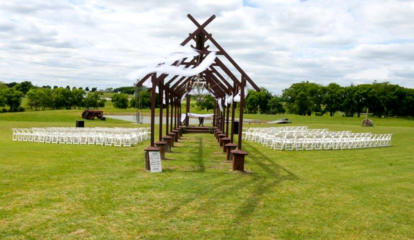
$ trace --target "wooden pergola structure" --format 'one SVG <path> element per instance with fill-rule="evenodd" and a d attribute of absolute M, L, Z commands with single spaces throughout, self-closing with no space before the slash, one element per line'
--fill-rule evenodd
<path fill-rule="evenodd" d="M 205 43 L 211 43 L 218 50 L 217 55 L 213 63 L 204 71 L 197 75 L 211 87 L 209 89 L 215 99 L 221 99 L 223 112 L 218 108 L 219 101 L 216 100 L 215 104 L 213 122 L 213 127 L 215 127 L 215 135 L 227 153 L 227 159 L 233 161 L 233 170 L 237 170 L 244 171 L 244 159 L 247 154 L 242 148 L 243 113 L 245 102 L 245 89 L 247 82 L 257 91 L 261 90 L 252 80 L 217 42 L 209 32 L 204 28 L 215 19 L 215 15 L 211 16 L 206 22 L 200 24 L 188 13 L 188 18 L 196 25 L 197 29 L 186 38 L 180 45 L 184 46 L 194 40 L 196 46 L 190 45 L 201 54 L 191 59 L 185 59 L 181 62 L 174 62 L 173 66 L 183 66 L 186 68 L 191 68 L 197 66 L 202 62 L 206 55 L 210 53 L 209 46 Z M 157 76 L 155 72 L 147 75 L 137 83 L 137 88 L 150 78 L 152 84 L 151 91 L 151 146 L 145 149 L 146 153 L 146 167 L 149 171 L 149 152 L 154 151 L 161 151 L 161 159 L 165 159 L 165 152 L 169 152 L 174 145 L 182 135 L 181 116 L 182 111 L 181 106 L 181 100 L 185 94 L 192 90 L 192 86 L 191 82 L 194 81 L 194 76 L 188 77 L 172 76 L 168 74 L 162 74 Z M 224 104 L 226 96 L 231 94 L 234 97 L 240 91 L 241 93 L 239 109 L 238 142 L 234 145 L 234 122 L 236 105 L 234 101 L 231 105 L 231 118 L 230 115 L 230 105 L 226 106 Z M 155 131 L 155 113 L 156 89 L 157 85 L 159 90 L 159 103 L 160 108 L 159 113 L 159 141 L 155 142 L 154 129 Z M 237 71 L 235 75 L 220 59 L 221 56 L 225 57 Z M 190 96 L 187 94 L 186 113 L 186 119 L 189 120 L 188 114 L 190 105 Z M 166 131 L 163 137 L 163 117 L 166 117 L 165 127 Z M 163 106 L 163 94 L 165 97 L 165 116 Z M 229 133 L 229 122 L 231 122 L 231 130 Z M 187 126 L 189 121 L 185 121 Z M 219 70 L 226 75 L 221 74 Z"/>

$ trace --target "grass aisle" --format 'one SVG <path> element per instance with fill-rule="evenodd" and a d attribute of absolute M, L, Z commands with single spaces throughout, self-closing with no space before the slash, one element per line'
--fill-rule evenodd
<path fill-rule="evenodd" d="M 131 148 L 95 146 L 56 145 L 11 141 L 11 127 L 34 127 L 47 126 L 46 122 L 23 122 L 0 121 L 0 239 L 20 239 L 25 238 L 42 239 L 77 239 L 81 238 L 118 239 L 142 238 L 147 239 L 364 239 L 406 239 L 414 236 L 413 203 L 414 171 L 412 142 L 414 131 L 411 127 L 381 127 L 368 129 L 376 133 L 389 132 L 394 134 L 392 147 L 386 148 L 334 151 L 289 152 L 274 151 L 255 143 L 244 142 L 243 148 L 249 153 L 246 159 L 246 173 L 233 172 L 212 134 L 186 134 L 162 163 L 164 173 L 152 174 L 144 170 L 144 149 L 149 145 L 148 141 Z M 357 127 L 331 124 L 328 128 L 336 130 L 368 131 Z M 115 121 L 106 123 L 94 122 L 89 124 L 132 127 L 136 126 Z M 66 126 L 74 124 L 62 122 L 57 125 Z"/>

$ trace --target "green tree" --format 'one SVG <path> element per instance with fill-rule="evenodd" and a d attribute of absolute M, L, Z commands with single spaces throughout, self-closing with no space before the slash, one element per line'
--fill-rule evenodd
<path fill-rule="evenodd" d="M 57 89 L 53 89 L 53 97 L 54 107 L 57 109 L 59 109 L 63 107 L 67 109 L 70 109 L 72 106 L 73 99 L 72 92 L 69 90 L 71 89 L 61 88 L 63 87 Z"/>
<path fill-rule="evenodd" d="M 107 88 L 103 91 L 106 92 L 110 93 L 114 92 L 114 89 L 111 87 Z"/>
<path fill-rule="evenodd" d="M 134 94 L 135 90 L 135 87 L 131 86 L 133 87 L 121 87 L 113 89 L 114 92 L 119 93 L 129 94 L 128 95 Z"/>
<path fill-rule="evenodd" d="M 95 93 L 88 93 L 84 100 L 84 106 L 87 108 L 97 108 L 99 106 L 100 96 L 98 92 L 93 92 Z"/>
<path fill-rule="evenodd" d="M 259 102 L 260 104 L 260 97 L 258 93 L 257 95 L 257 92 L 253 90 L 249 90 L 248 95 L 245 102 L 246 110 L 247 113 L 257 113 L 258 108 L 260 107 Z"/>
<path fill-rule="evenodd" d="M 312 111 L 321 111 L 322 102 L 324 91 L 323 87 L 320 85 L 306 81 L 307 82 L 296 83 L 292 84 L 289 88 L 283 90 L 282 98 L 285 103 L 285 107 L 288 112 L 291 113 L 299 114 L 299 109 L 297 109 L 298 105 L 297 100 L 300 93 L 304 93 L 307 99 L 307 110 L 308 108 L 307 115 Z M 299 105 L 304 104 L 302 101 Z"/>
<path fill-rule="evenodd" d="M 353 92 L 354 106 L 358 117 L 360 117 L 361 112 L 363 112 L 363 109 L 368 106 L 368 94 L 371 88 L 371 85 L 367 84 L 363 84 L 355 86 L 355 91 Z"/>
<path fill-rule="evenodd" d="M 196 102 L 196 106 L 200 108 L 201 110 L 206 109 L 207 113 L 211 108 L 212 110 L 214 107 L 214 101 L 215 101 L 213 97 L 210 95 L 206 95 L 203 101 L 198 101 Z"/>
<path fill-rule="evenodd" d="M 297 97 L 296 101 L 295 102 L 297 113 L 300 115 L 306 115 L 306 114 L 310 115 L 310 110 L 308 102 L 308 98 L 305 92 L 300 92 Z"/>
<path fill-rule="evenodd" d="M 41 88 L 43 89 L 38 89 L 37 93 L 39 98 L 39 106 L 43 108 L 44 111 L 46 108 L 47 107 L 52 108 L 54 107 L 53 94 L 53 90 L 49 88 Z"/>
<path fill-rule="evenodd" d="M 149 108 L 151 107 L 151 103 L 150 92 L 148 91 L 140 91 L 139 95 L 140 103 L 142 108 Z M 158 102 L 157 100 L 156 102 Z"/>
<path fill-rule="evenodd" d="M 129 107 L 132 108 L 136 108 L 136 98 L 132 98 L 129 102 Z"/>
<path fill-rule="evenodd" d="M 105 99 L 100 99 L 100 101 L 99 99 L 97 103 L 98 107 L 102 108 L 105 107 L 105 104 L 107 100 Z"/>
<path fill-rule="evenodd" d="M 6 84 L 8 88 L 12 88 L 19 83 L 15 82 L 12 82 L 10 83 L 6 83 Z"/>
<path fill-rule="evenodd" d="M 401 87 L 397 85 L 391 84 L 388 82 L 381 83 L 373 82 L 373 91 L 378 98 L 381 108 L 380 113 L 377 113 L 377 115 L 382 116 L 389 117 L 400 111 L 401 107 L 403 107 L 406 94 L 406 91 Z"/>
<path fill-rule="evenodd" d="M 8 88 L 8 87 L 5 83 L 1 82 L 0 83 L 0 107 L 4 107 L 5 105 L 6 100 L 5 99 L 3 91 L 4 93 Z"/>
<path fill-rule="evenodd" d="M 341 101 L 339 95 L 339 91 L 342 87 L 339 85 L 335 83 L 330 83 L 324 90 L 323 99 L 322 103 L 324 104 L 325 108 L 325 112 L 329 112 L 331 117 L 334 116 L 335 112 L 341 109 Z"/>
<path fill-rule="evenodd" d="M 350 117 L 351 117 L 355 114 L 356 110 L 355 106 L 356 106 L 354 97 L 354 93 L 356 89 L 354 86 L 348 86 L 350 87 L 346 87 L 339 89 L 337 93 L 341 103 L 339 109 L 340 110 L 345 113 L 345 116 Z"/>
<path fill-rule="evenodd" d="M 112 101 L 114 107 L 117 108 L 124 109 L 128 108 L 128 102 L 129 104 L 128 97 L 126 94 L 121 93 L 119 94 L 114 94 L 111 101 Z"/>
<path fill-rule="evenodd" d="M 277 96 L 273 96 L 269 101 L 268 103 L 269 111 L 270 114 L 278 114 L 285 113 L 285 109 L 284 109 L 282 100 L 281 98 Z"/>
<path fill-rule="evenodd" d="M 85 91 L 81 89 L 78 89 L 74 88 L 73 90 L 72 88 L 73 105 L 74 106 L 80 108 L 83 106 L 84 106 Z"/>
<path fill-rule="evenodd" d="M 270 99 L 272 98 L 272 94 L 265 88 L 261 88 L 260 92 L 257 92 L 253 90 L 249 90 L 246 100 L 246 104 L 247 112 L 250 113 L 257 113 L 257 110 L 260 108 L 261 113 L 269 113 L 270 108 L 268 104 Z"/>
<path fill-rule="evenodd" d="M 21 98 L 23 94 L 21 91 L 15 90 L 14 88 L 11 88 L 3 90 L 3 96 L 5 100 L 5 104 L 9 106 L 10 107 L 9 111 L 12 112 L 13 112 L 17 111 L 20 106 L 22 100 Z"/>
<path fill-rule="evenodd" d="M 34 87 L 32 83 L 29 81 L 26 81 L 19 83 L 13 87 L 15 88 L 15 89 L 23 93 L 24 94 L 25 94 L 33 87 Z"/>
<path fill-rule="evenodd" d="M 39 105 L 40 107 L 40 101 L 38 92 L 38 88 L 32 88 L 27 92 L 26 96 L 28 100 L 28 104 L 32 110 L 33 106 L 37 112 Z"/>

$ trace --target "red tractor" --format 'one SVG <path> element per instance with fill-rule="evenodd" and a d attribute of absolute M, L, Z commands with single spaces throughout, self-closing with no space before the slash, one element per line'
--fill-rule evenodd
<path fill-rule="evenodd" d="M 96 116 L 97 118 L 102 120 L 105 121 L 106 119 L 103 115 L 103 111 L 97 110 L 93 110 L 87 109 L 82 113 L 82 117 L 83 119 L 94 120 Z"/>

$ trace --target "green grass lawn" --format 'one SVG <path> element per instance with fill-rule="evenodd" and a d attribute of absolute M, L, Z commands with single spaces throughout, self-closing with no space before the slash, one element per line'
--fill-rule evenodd
<path fill-rule="evenodd" d="M 149 147 L 149 140 L 130 148 L 120 148 L 100 146 L 56 145 L 25 142 L 12 142 L 12 127 L 74 126 L 76 120 L 80 120 L 80 110 L 59 110 L 0 114 L 0 239 L 82 239 L 86 238 L 109 239 L 326 239 L 411 239 L 414 235 L 414 171 L 413 154 L 414 130 L 412 121 L 397 119 L 374 119 L 375 128 L 361 128 L 359 118 L 325 117 L 305 117 L 289 115 L 266 116 L 260 115 L 262 119 L 271 120 L 286 117 L 292 120 L 294 125 L 306 125 L 310 128 L 328 128 L 333 131 L 350 130 L 356 132 L 393 133 L 392 147 L 367 149 L 330 151 L 274 151 L 259 144 L 248 142 L 243 142 L 243 149 L 249 153 L 245 162 L 246 173 L 233 172 L 212 134 L 186 134 L 162 163 L 164 172 L 152 174 L 144 170 L 144 148 Z M 86 127 L 141 127 L 141 125 L 110 119 L 106 121 L 86 121 Z M 246 127 L 271 126 L 247 124 Z"/>

